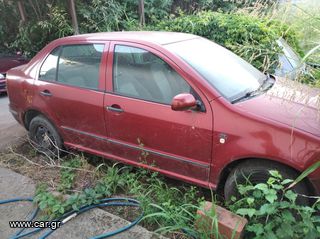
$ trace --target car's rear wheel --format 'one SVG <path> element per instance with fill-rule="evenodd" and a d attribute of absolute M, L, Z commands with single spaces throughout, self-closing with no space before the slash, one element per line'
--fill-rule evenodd
<path fill-rule="evenodd" d="M 50 121 L 49 121 L 44 117 L 40 115 L 33 118 L 30 123 L 29 128 L 29 136 L 35 148 L 41 153 L 42 153 L 51 158 L 55 158 L 60 157 L 61 151 L 63 145 L 62 140 L 57 131 Z"/>
<path fill-rule="evenodd" d="M 282 175 L 283 179 L 296 179 L 299 175 L 296 171 L 290 168 L 272 161 L 262 160 L 249 160 L 240 164 L 231 171 L 227 179 L 225 184 L 224 191 L 225 199 L 229 201 L 233 195 L 237 198 L 241 197 L 240 196 L 238 190 L 237 185 L 242 184 L 246 184 L 249 180 L 252 185 L 255 185 L 259 183 L 266 183 L 270 176 L 269 170 L 276 170 Z M 304 195 L 308 195 L 309 191 L 308 186 L 304 180 L 291 189 L 298 194 Z M 307 197 L 298 196 L 296 202 L 301 205 L 308 205 L 309 201 Z"/>

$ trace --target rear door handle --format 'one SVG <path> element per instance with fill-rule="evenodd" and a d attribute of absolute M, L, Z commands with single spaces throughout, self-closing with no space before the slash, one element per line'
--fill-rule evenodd
<path fill-rule="evenodd" d="M 109 111 L 111 111 L 121 113 L 125 111 L 122 109 L 121 108 L 119 105 L 114 104 L 110 106 L 108 106 L 105 108 Z"/>
<path fill-rule="evenodd" d="M 43 90 L 45 91 L 41 91 L 40 94 L 40 95 L 50 97 L 52 96 L 51 92 L 48 90 Z"/>

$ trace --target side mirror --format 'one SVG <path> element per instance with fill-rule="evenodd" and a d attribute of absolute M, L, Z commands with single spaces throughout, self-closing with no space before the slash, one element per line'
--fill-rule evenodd
<path fill-rule="evenodd" d="M 179 94 L 174 97 L 171 104 L 171 109 L 175 111 L 182 111 L 187 110 L 192 108 L 197 107 L 197 102 L 193 95 L 188 93 L 181 93 L 183 94 Z"/>

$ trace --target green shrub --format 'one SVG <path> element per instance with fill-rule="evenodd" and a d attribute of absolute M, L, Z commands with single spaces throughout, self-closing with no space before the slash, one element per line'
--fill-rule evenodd
<path fill-rule="evenodd" d="M 302 52 L 298 44 L 296 33 L 286 25 L 276 21 L 271 21 L 242 14 L 228 14 L 216 12 L 201 12 L 194 15 L 185 15 L 168 20 L 162 21 L 154 27 L 149 27 L 149 29 L 190 33 L 205 37 L 233 51 L 248 61 L 261 70 L 265 71 L 274 69 L 278 64 L 278 56 L 279 48 L 275 41 L 280 37 L 282 37 L 288 41 L 291 46 L 293 46 L 296 51 L 302 54 Z"/>

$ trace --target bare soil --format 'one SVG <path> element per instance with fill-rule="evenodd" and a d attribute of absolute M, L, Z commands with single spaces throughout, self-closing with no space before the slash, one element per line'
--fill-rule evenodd
<path fill-rule="evenodd" d="M 60 177 L 61 163 L 66 159 L 53 160 L 49 159 L 45 156 L 38 153 L 36 151 L 30 144 L 27 140 L 22 140 L 13 147 L 9 148 L 4 152 L 0 154 L 0 167 L 11 169 L 11 170 L 33 179 L 36 184 L 46 182 L 54 191 L 60 183 Z M 73 185 L 73 191 L 81 191 L 85 188 L 91 187 L 95 182 L 95 174 L 94 176 L 95 167 L 87 163 L 81 168 L 84 170 L 77 170 L 75 181 Z"/>

